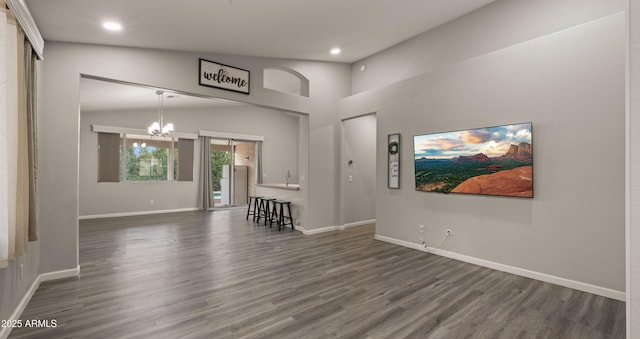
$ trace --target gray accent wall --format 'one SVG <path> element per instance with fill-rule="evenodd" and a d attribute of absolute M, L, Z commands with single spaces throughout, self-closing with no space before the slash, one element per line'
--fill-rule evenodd
<path fill-rule="evenodd" d="M 97 182 L 97 133 L 91 131 L 91 124 L 143 129 L 157 118 L 157 110 L 102 111 L 81 113 L 80 142 L 80 174 L 79 216 L 88 216 L 134 212 L 198 208 L 199 174 L 200 158 L 194 156 L 194 180 L 190 182 L 137 182 L 115 183 Z M 289 169 L 293 179 L 298 177 L 298 163 L 299 117 L 295 114 L 252 105 L 217 106 L 208 108 L 164 108 L 164 117 L 175 124 L 177 132 L 196 133 L 200 130 L 240 134 L 263 136 L 263 170 L 267 175 L 264 179 L 265 183 L 284 183 L 284 173 Z M 194 153 L 198 156 L 200 144 L 197 140 Z"/>
<path fill-rule="evenodd" d="M 428 72 L 511 46 L 625 10 L 626 0 L 499 0 L 450 22 L 407 40 L 391 48 L 352 64 L 352 93 L 356 94 L 404 80 Z M 366 65 L 366 72 L 360 72 L 361 65 Z"/>
<path fill-rule="evenodd" d="M 341 100 L 341 113 L 344 118 L 375 111 L 378 119 L 377 196 L 377 234 L 409 243 L 419 243 L 418 224 L 425 224 L 427 243 L 432 246 L 440 242 L 447 227 L 455 234 L 442 245 L 443 250 L 487 261 L 593 285 L 621 292 L 625 292 L 625 193 L 624 182 L 625 90 L 625 14 L 618 13 L 482 55 Z M 415 192 L 412 140 L 413 135 L 530 121 L 533 123 L 534 175 L 534 199 Z M 386 135 L 400 131 L 404 141 L 401 148 L 401 190 L 386 189 Z M 400 63 L 387 51 L 385 61 L 387 73 Z M 466 24 L 463 17 L 458 25 Z M 458 42 L 452 37 L 451 44 Z"/>
<path fill-rule="evenodd" d="M 628 113 L 627 128 L 628 142 L 627 151 L 628 155 L 627 172 L 627 179 L 629 183 L 627 187 L 627 197 L 628 201 L 627 210 L 627 269 L 627 338 L 640 338 L 640 44 L 640 0 L 630 0 L 629 4 L 628 23 L 629 42 L 628 77 Z"/>
<path fill-rule="evenodd" d="M 39 247 L 39 242 L 29 242 L 26 252 L 10 261 L 8 266 L 0 270 L 0 319 L 7 320 L 12 318 L 10 318 L 15 309 L 38 276 L 39 274 L 39 262 L 40 258 Z M 23 268 L 22 278 L 20 275 L 20 264 Z"/>

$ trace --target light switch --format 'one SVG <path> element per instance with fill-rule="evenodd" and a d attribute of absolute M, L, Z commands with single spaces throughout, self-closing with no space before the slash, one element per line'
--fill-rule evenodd
<path fill-rule="evenodd" d="M 349 175 L 348 177 L 348 181 L 351 182 L 353 181 L 353 175 Z"/>

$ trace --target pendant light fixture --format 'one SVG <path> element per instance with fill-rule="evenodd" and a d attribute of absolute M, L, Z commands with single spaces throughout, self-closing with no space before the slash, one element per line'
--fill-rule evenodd
<path fill-rule="evenodd" d="M 171 135 L 174 130 L 174 127 L 172 123 L 164 124 L 163 115 L 163 105 L 164 91 L 159 90 L 155 92 L 158 96 L 159 102 L 159 121 L 153 122 L 148 128 L 148 133 L 152 136 L 163 136 L 165 137 Z"/>

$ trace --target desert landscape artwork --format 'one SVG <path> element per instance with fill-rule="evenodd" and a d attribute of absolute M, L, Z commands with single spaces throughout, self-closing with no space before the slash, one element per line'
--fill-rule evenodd
<path fill-rule="evenodd" d="M 414 136 L 415 190 L 428 192 L 457 193 L 491 195 L 533 198 L 533 164 L 532 123 L 515 124 Z"/>

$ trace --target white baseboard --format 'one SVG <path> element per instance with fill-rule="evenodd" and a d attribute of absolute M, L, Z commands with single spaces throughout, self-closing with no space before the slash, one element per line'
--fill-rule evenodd
<path fill-rule="evenodd" d="M 11 314 L 10 318 L 5 320 L 12 321 L 19 320 L 22 313 L 35 293 L 38 288 L 40 284 L 40 276 L 37 276 L 36 278 L 29 288 L 26 293 L 16 307 L 15 311 Z M 0 339 L 7 339 L 12 329 L 12 328 L 8 327 L 0 328 Z"/>
<path fill-rule="evenodd" d="M 376 223 L 376 219 L 370 219 L 372 220 L 367 220 L 356 222 L 349 223 L 342 225 L 329 226 L 321 228 L 307 230 L 301 226 L 295 226 L 295 229 L 300 230 L 303 234 L 307 235 L 311 235 L 339 230 L 342 231 L 348 228 L 361 226 L 369 224 Z"/>
<path fill-rule="evenodd" d="M 55 280 L 62 279 L 70 277 L 75 277 L 79 275 L 80 271 L 80 266 L 78 266 L 77 268 L 52 272 L 40 274 L 39 276 L 40 282 L 43 282 Z"/>
<path fill-rule="evenodd" d="M 376 219 L 369 219 L 371 220 L 366 220 L 355 222 L 345 224 L 341 226 L 340 225 L 340 230 L 344 230 L 348 228 L 361 226 L 365 225 L 372 224 L 376 223 Z"/>
<path fill-rule="evenodd" d="M 504 272 L 513 274 L 562 286 L 622 301 L 626 300 L 625 292 L 568 279 L 547 274 L 494 262 L 465 255 L 440 249 L 432 248 L 426 248 L 418 244 L 376 234 L 374 239 L 422 251 L 481 266 Z"/>
<path fill-rule="evenodd" d="M 42 282 L 56 280 L 76 276 L 78 276 L 80 271 L 80 266 L 76 267 L 78 268 L 72 269 L 45 273 L 38 275 L 16 307 L 16 308 L 8 320 L 10 321 L 19 320 L 24 310 Z M 7 339 L 12 329 L 13 328 L 8 327 L 0 328 L 0 339 Z"/>
<path fill-rule="evenodd" d="M 339 230 L 339 226 L 330 226 L 326 227 L 307 230 L 304 227 L 300 226 L 295 226 L 295 229 L 300 230 L 303 234 L 307 235 L 311 235 L 328 232 Z"/>
<path fill-rule="evenodd" d="M 177 212 L 196 211 L 201 209 L 199 208 L 181 208 L 177 209 L 157 210 L 130 212 L 114 213 L 93 215 L 89 215 L 79 216 L 79 220 L 91 219 L 106 218 L 121 217 L 132 216 L 147 215 L 151 214 L 172 213 Z"/>

